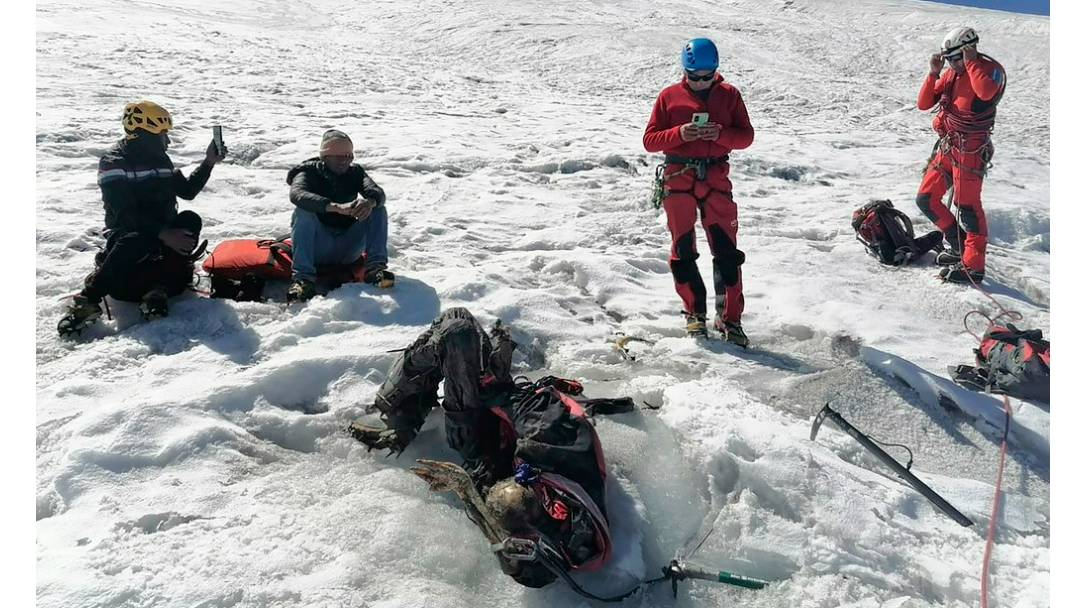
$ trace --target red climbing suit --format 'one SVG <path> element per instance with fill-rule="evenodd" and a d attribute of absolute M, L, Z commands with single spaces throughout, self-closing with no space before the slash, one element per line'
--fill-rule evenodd
<path fill-rule="evenodd" d="M 665 176 L 672 176 L 666 182 L 663 203 L 672 240 L 669 263 L 685 312 L 706 315 L 706 290 L 696 264 L 697 257 L 695 227 L 699 212 L 713 258 L 713 279 L 716 292 L 716 311 L 723 321 L 739 321 L 744 307 L 740 267 L 746 256 L 736 248 L 737 208 L 732 196 L 727 156 L 730 151 L 750 147 L 754 137 L 754 131 L 739 91 L 718 75 L 708 91 L 697 93 L 689 88 L 685 79 L 662 90 L 656 100 L 643 137 L 643 146 L 650 152 L 663 152 L 667 155 Z M 708 112 L 708 120 L 721 127 L 717 141 L 698 140 L 684 143 L 679 127 L 691 121 L 693 113 Z"/>
<path fill-rule="evenodd" d="M 921 182 L 916 200 L 918 207 L 951 240 L 957 240 L 958 230 L 956 221 L 942 200 L 949 188 L 953 187 L 953 201 L 958 207 L 960 235 L 967 234 L 962 243 L 962 264 L 972 270 L 984 270 L 988 230 L 981 200 L 983 177 L 994 151 L 990 136 L 993 127 L 997 104 L 1004 92 L 1006 75 L 1001 65 L 984 54 L 974 60 L 964 61 L 965 73 L 958 73 L 948 67 L 940 77 L 932 73 L 928 75 L 918 94 L 917 106 L 921 110 L 928 110 L 938 104 L 939 110 L 933 121 L 933 128 L 940 136 Z"/>

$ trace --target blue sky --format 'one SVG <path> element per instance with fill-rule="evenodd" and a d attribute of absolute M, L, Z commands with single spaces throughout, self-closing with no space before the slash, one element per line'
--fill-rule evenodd
<path fill-rule="evenodd" d="M 932 0 L 941 3 L 976 7 L 990 9 L 1049 16 L 1050 12 L 1050 0 Z"/>

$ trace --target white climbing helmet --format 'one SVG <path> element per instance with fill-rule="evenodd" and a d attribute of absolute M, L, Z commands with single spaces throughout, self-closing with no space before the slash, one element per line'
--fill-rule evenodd
<path fill-rule="evenodd" d="M 957 54 L 962 47 L 969 44 L 977 44 L 980 39 L 973 29 L 969 27 L 957 27 L 950 31 L 943 39 L 941 45 L 941 55 L 948 56 Z"/>

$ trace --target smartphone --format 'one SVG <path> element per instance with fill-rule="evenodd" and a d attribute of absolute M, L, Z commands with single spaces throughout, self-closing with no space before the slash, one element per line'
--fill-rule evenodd
<path fill-rule="evenodd" d="M 212 126 L 213 132 L 213 141 L 215 145 L 217 151 L 219 155 L 224 154 L 224 145 L 222 135 L 222 127 L 218 125 Z"/>
<path fill-rule="evenodd" d="M 694 113 L 691 120 L 692 124 L 699 127 L 705 125 L 708 121 L 709 116 L 707 112 L 701 112 L 699 113 Z"/>

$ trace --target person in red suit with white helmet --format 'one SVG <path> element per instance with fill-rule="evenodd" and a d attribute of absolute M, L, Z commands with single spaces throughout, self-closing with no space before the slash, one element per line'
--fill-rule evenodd
<path fill-rule="evenodd" d="M 947 248 L 936 257 L 938 264 L 944 266 L 939 276 L 945 281 L 959 283 L 981 283 L 984 277 L 988 229 L 981 198 L 983 179 L 994 152 L 991 137 L 997 106 L 1005 91 L 1006 75 L 1003 67 L 995 60 L 977 51 L 978 36 L 970 27 L 958 27 L 948 33 L 942 42 L 940 52 L 931 55 L 929 72 L 918 94 L 917 107 L 921 110 L 939 109 L 931 125 L 939 137 L 922 179 L 916 199 L 917 206 L 943 232 Z M 953 212 L 941 202 L 948 189 L 952 188 Z"/>

